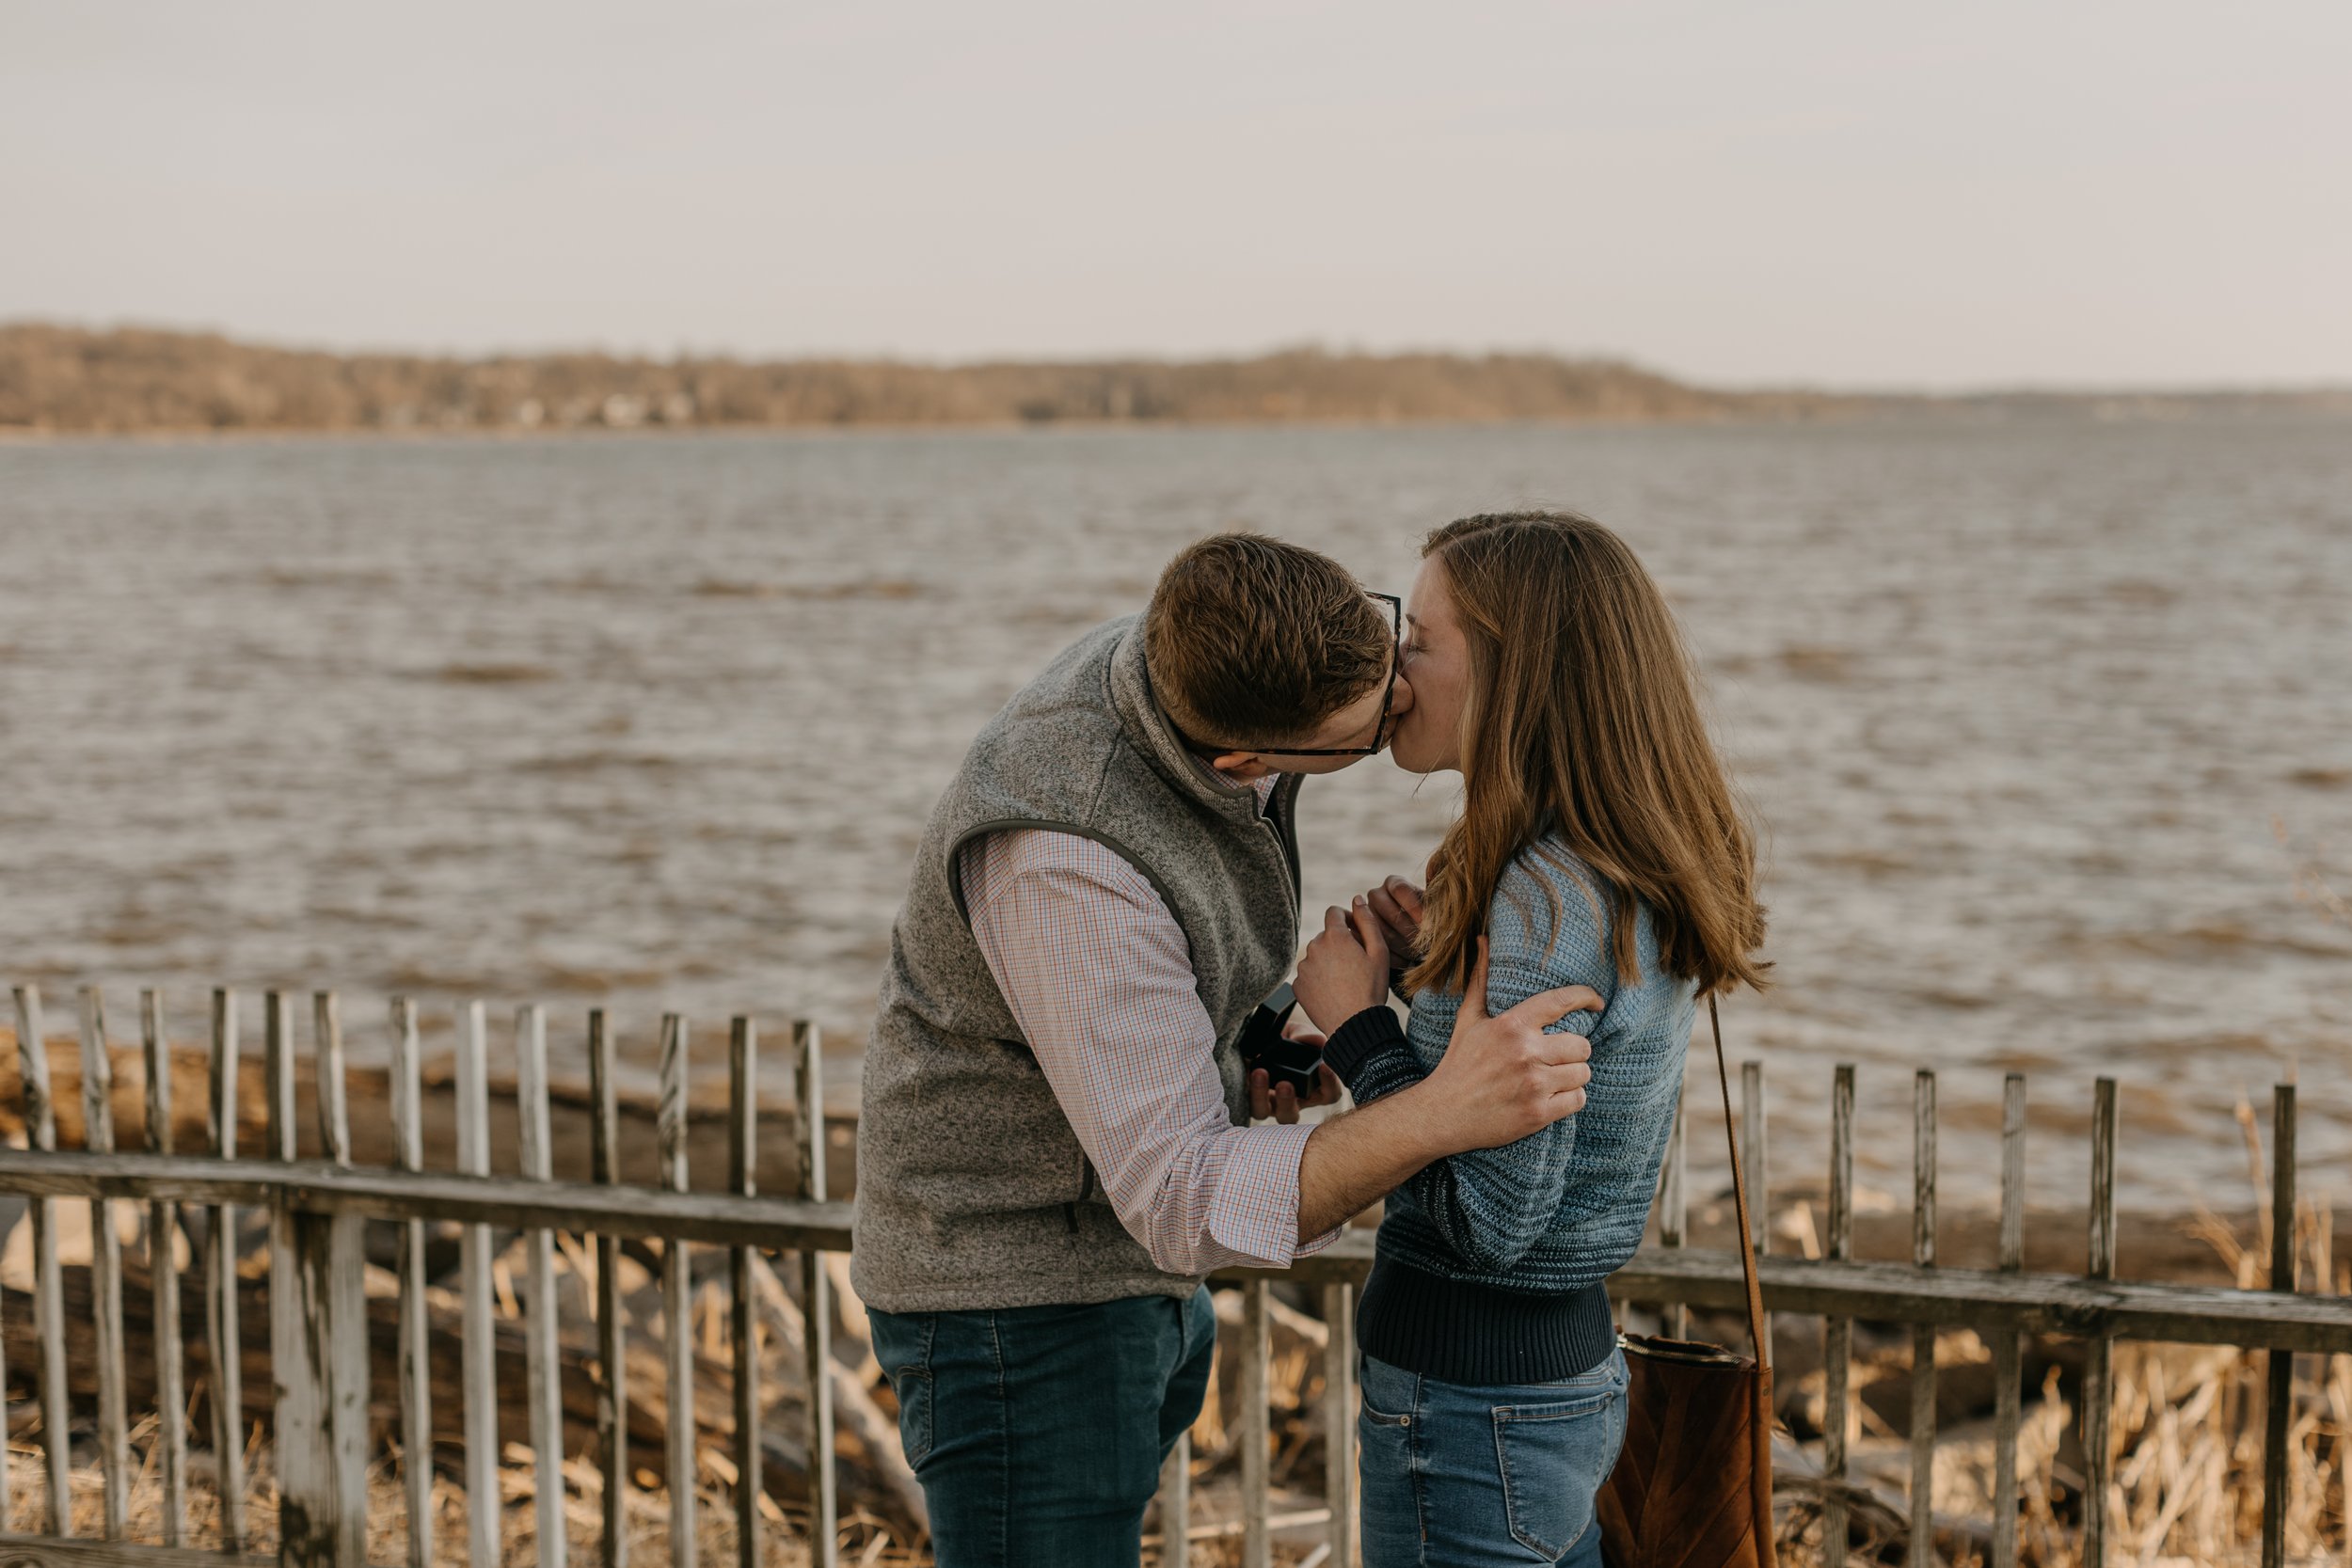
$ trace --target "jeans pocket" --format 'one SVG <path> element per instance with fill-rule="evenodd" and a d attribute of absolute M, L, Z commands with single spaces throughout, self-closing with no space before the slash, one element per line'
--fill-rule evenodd
<path fill-rule="evenodd" d="M 1615 1460 L 1622 1440 L 1623 1393 L 1613 1380 L 1588 1393 L 1555 1402 L 1492 1406 L 1497 1460 L 1501 1470 L 1507 1526 L 1514 1540 L 1547 1561 L 1558 1561 L 1594 1527 L 1596 1497 Z"/>
<path fill-rule="evenodd" d="M 910 1466 L 918 1469 L 930 1451 L 933 1441 L 933 1381 L 929 1370 L 909 1368 L 898 1370 L 891 1379 L 899 1405 L 898 1427 L 905 1457 Z"/>
<path fill-rule="evenodd" d="M 869 1311 L 870 1338 L 898 1404 L 898 1425 L 903 1451 L 910 1466 L 919 1467 L 934 1443 L 934 1383 L 930 1362 L 939 1322 L 936 1314 L 883 1314 Z"/>
<path fill-rule="evenodd" d="M 1367 1427 L 1401 1431 L 1410 1428 L 1411 1415 L 1418 1402 L 1419 1378 L 1414 1374 L 1367 1356 L 1359 1356 L 1359 1418 Z"/>

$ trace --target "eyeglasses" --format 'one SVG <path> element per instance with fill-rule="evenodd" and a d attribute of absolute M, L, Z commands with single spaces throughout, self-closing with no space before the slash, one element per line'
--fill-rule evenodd
<path fill-rule="evenodd" d="M 1392 647 L 1391 667 L 1383 697 L 1379 720 L 1371 744 L 1367 746 L 1337 748 L 1252 748 L 1276 756 L 1375 756 L 1384 749 L 1392 705 L 1394 689 L 1401 659 L 1401 634 L 1402 613 L 1401 599 L 1394 595 L 1379 593 L 1368 593 L 1368 596 L 1387 603 L 1391 610 Z"/>

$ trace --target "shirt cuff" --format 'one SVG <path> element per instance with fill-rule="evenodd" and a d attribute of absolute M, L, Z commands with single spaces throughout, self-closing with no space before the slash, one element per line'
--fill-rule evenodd
<path fill-rule="evenodd" d="M 1336 1230 L 1302 1245 L 1298 1241 L 1298 1168 L 1314 1124 L 1276 1125 L 1236 1130 L 1208 1212 L 1206 1230 L 1217 1247 L 1237 1257 L 1244 1266 L 1287 1268 L 1295 1258 L 1322 1249 L 1338 1234 Z"/>
<path fill-rule="evenodd" d="M 1369 1058 L 1385 1049 L 1405 1043 L 1406 1035 L 1394 1013 L 1385 1003 L 1374 1005 L 1354 1015 L 1330 1035 L 1324 1048 L 1324 1060 L 1343 1082 L 1352 1085 L 1357 1072 Z"/>

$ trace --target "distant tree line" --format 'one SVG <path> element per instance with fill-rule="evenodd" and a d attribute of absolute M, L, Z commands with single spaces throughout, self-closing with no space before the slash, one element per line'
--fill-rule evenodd
<path fill-rule="evenodd" d="M 1624 363 L 1529 355 L 1359 355 L 1295 349 L 1245 359 L 935 365 L 891 361 L 623 358 L 585 353 L 464 358 L 303 351 L 245 343 L 216 335 L 131 328 L 101 331 L 33 324 L 0 326 L 0 425 L 59 431 L 517 429 L 566 427 L 922 425 L 1074 421 L 1338 421 L 1342 420 L 1683 420 L 1809 413 L 1833 401 L 1802 394 L 1739 394 L 1703 389 Z"/>
<path fill-rule="evenodd" d="M 304 351 L 241 342 L 219 335 L 135 328 L 97 331 L 43 324 L 0 325 L 0 427 L 75 434 L 197 431 L 515 430 L 584 428 L 1004 424 L 1069 421 L 1216 422 L 1804 420 L 1880 417 L 1928 409 L 2024 417 L 2053 413 L 2127 418 L 2180 417 L 2280 403 L 2352 413 L 2352 393 L 2233 394 L 2001 394 L 1971 398 L 1851 396 L 1796 390 L 1735 391 L 1696 387 L 1621 361 L 1534 355 L 1356 354 L 1298 349 L 1237 359 L 929 364 L 882 360 L 749 361 L 724 357 L 627 358 L 593 354 L 446 357 Z"/>

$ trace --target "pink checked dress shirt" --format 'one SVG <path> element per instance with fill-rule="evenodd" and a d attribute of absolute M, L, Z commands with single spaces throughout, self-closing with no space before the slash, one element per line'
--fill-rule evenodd
<path fill-rule="evenodd" d="M 993 832 L 965 847 L 958 868 L 977 944 L 1123 1225 L 1166 1273 L 1194 1276 L 1232 1265 L 1279 1268 L 1329 1243 L 1338 1231 L 1298 1243 L 1298 1169 L 1311 1124 L 1232 1126 L 1215 1060 L 1216 1028 L 1200 1000 L 1184 929 L 1142 873 L 1095 840 L 1048 830 L 1018 829 Z M 1255 784 L 1262 810 L 1276 782 L 1269 777 Z"/>

